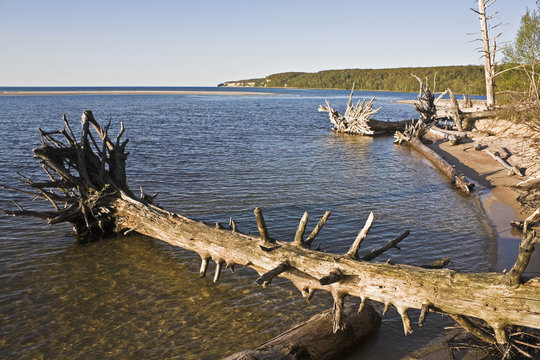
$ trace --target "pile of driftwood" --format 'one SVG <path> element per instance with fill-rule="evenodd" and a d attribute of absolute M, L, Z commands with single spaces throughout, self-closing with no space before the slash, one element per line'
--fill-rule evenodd
<path fill-rule="evenodd" d="M 318 109 L 319 112 L 328 112 L 330 120 L 333 125 L 333 131 L 350 134 L 370 135 L 375 135 L 389 133 L 399 130 L 403 130 L 411 121 L 398 121 L 394 122 L 377 120 L 373 119 L 373 115 L 377 113 L 381 108 L 373 109 L 374 98 L 368 101 L 364 100 L 353 105 L 354 84 L 347 103 L 347 108 L 344 115 L 341 114 L 331 106 L 328 100 L 326 100 L 326 106 L 320 105 Z"/>
<path fill-rule="evenodd" d="M 13 215 L 24 215 L 42 218 L 51 223 L 70 222 L 78 235 L 97 236 L 135 231 L 198 253 L 201 259 L 200 276 L 205 275 L 211 261 L 215 263 L 214 281 L 218 282 L 223 267 L 245 266 L 255 270 L 261 275 L 255 283 L 267 287 L 277 275 L 289 279 L 308 301 L 318 291 L 329 291 L 335 301 L 332 311 L 332 331 L 345 331 L 344 304 L 347 297 L 360 298 L 359 313 L 364 313 L 368 300 L 384 303 L 386 311 L 392 305 L 401 315 L 405 335 L 414 331 L 407 311 L 412 308 L 422 310 L 417 323 L 422 324 L 430 312 L 447 313 L 469 331 L 487 342 L 498 345 L 503 350 L 516 348 L 525 352 L 527 345 L 515 342 L 511 326 L 540 328 L 540 278 L 522 278 L 537 237 L 535 232 L 528 229 L 524 232 L 517 260 L 508 273 L 462 273 L 442 268 L 447 260 L 426 266 L 399 265 L 388 262 L 370 262 L 376 257 L 393 248 L 409 234 L 408 229 L 382 247 L 359 257 L 358 251 L 367 236 L 374 218 L 373 212 L 345 254 L 333 254 L 311 249 L 313 240 L 324 225 L 330 213 L 326 212 L 311 233 L 305 236 L 308 213 L 303 214 L 293 241 L 278 241 L 272 238 L 266 226 L 261 208 L 254 209 L 260 235 L 256 237 L 238 233 L 234 220 L 227 229 L 219 224 L 211 226 L 168 211 L 153 204 L 153 197 L 142 193 L 137 197 L 127 186 L 125 165 L 127 140 L 122 141 L 123 126 L 115 140 L 110 134 L 110 123 L 104 128 L 99 125 L 89 110 L 82 115 L 82 131 L 79 141 L 64 116 L 65 128 L 59 131 L 47 132 L 40 129 L 42 145 L 33 151 L 47 175 L 46 181 L 35 181 L 23 176 L 20 180 L 29 186 L 31 190 L 20 190 L 51 202 L 53 209 L 49 211 L 28 210 L 17 204 L 19 209 L 4 212 Z"/>

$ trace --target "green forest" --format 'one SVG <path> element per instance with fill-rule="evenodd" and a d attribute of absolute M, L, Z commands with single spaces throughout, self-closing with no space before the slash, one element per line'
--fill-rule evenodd
<path fill-rule="evenodd" d="M 420 67 L 377 69 L 357 69 L 327 70 L 314 73 L 298 72 L 288 72 L 269 75 L 265 78 L 231 81 L 226 82 L 217 86 L 246 86 L 251 87 L 294 88 L 350 89 L 355 82 L 355 89 L 366 90 L 408 92 L 419 92 L 419 83 L 411 74 L 415 75 L 423 79 L 427 78 L 431 88 L 435 78 L 435 91 L 440 92 L 450 88 L 454 93 L 485 95 L 485 85 L 483 66 L 467 65 L 460 66 Z"/>

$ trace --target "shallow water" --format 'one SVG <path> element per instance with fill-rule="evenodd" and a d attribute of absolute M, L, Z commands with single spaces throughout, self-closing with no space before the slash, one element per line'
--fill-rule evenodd
<path fill-rule="evenodd" d="M 316 240 L 324 250 L 342 254 L 347 250 L 371 210 L 375 215 L 374 224 L 360 251 L 369 251 L 410 228 L 412 234 L 402 242 L 400 251 L 393 249 L 379 259 L 411 264 L 425 264 L 445 255 L 452 258 L 450 267 L 462 271 L 491 271 L 496 261 L 496 238 L 479 209 L 479 202 L 460 195 L 426 160 L 409 148 L 394 146 L 391 137 L 364 138 L 331 133 L 327 114 L 315 111 L 326 97 L 339 110 L 343 110 L 349 92 L 325 90 L 277 90 L 281 95 L 265 96 L 160 95 L 0 96 L 0 172 L 3 185 L 16 186 L 15 171 L 42 180 L 40 165 L 32 158 L 31 149 L 39 145 L 37 126 L 48 130 L 62 128 L 61 115 L 65 112 L 75 129 L 83 109 L 91 109 L 101 123 L 112 117 L 113 128 L 124 121 L 129 139 L 128 177 L 132 190 L 142 185 L 147 193 L 159 192 L 157 202 L 165 208 L 199 220 L 226 223 L 231 215 L 242 232 L 258 232 L 253 216 L 254 206 L 262 207 L 272 237 L 291 241 L 304 210 L 310 213 L 308 228 L 312 228 L 326 209 L 333 213 Z M 134 235 L 88 244 L 76 244 L 66 225 L 49 226 L 36 219 L 1 217 L 0 222 L 0 358 L 150 358 L 215 359 L 260 343 L 332 304 L 328 294 L 316 294 L 310 305 L 304 303 L 298 291 L 288 281 L 277 279 L 265 290 L 254 285 L 255 272 L 239 268 L 235 274 L 224 273 L 219 284 L 198 277 L 199 257 L 145 236 Z M 386 359 L 398 357 L 439 335 L 447 322 L 435 314 L 411 336 L 404 337 L 398 314 L 390 310 L 377 336 L 350 358 Z M 358 97 L 374 97 L 383 108 L 376 118 L 399 120 L 415 117 L 412 107 L 389 101 L 414 98 L 414 94 L 358 92 Z M 1 209 L 13 208 L 10 197 L 29 207 L 33 204 L 21 194 L 2 191 Z"/>

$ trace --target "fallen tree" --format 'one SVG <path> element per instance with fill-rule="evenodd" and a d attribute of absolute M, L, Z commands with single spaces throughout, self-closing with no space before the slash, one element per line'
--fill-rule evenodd
<path fill-rule="evenodd" d="M 331 106 L 327 99 L 326 106 L 319 105 L 318 112 L 328 112 L 330 120 L 333 125 L 333 131 L 351 134 L 370 135 L 374 135 L 388 133 L 392 133 L 399 130 L 403 130 L 407 124 L 411 123 L 412 120 L 400 121 L 393 122 L 376 120 L 372 118 L 381 108 L 373 109 L 372 106 L 375 99 L 359 101 L 354 105 L 352 101 L 354 92 L 354 84 L 347 103 L 347 108 L 344 115 L 341 114 Z"/>
<path fill-rule="evenodd" d="M 402 133 L 398 131 L 395 134 L 395 143 L 400 145 L 404 142 L 406 142 L 423 155 L 429 160 L 451 180 L 459 189 L 468 194 L 474 188 L 474 184 L 467 179 L 464 174 L 459 171 L 453 166 L 448 163 L 445 159 L 427 146 L 422 142 L 421 137 L 425 133 L 427 128 L 422 121 L 418 121 L 416 124 L 408 126 L 406 130 Z"/>
<path fill-rule="evenodd" d="M 245 350 L 229 356 L 224 360 L 284 360 L 307 359 L 329 360 L 342 357 L 352 350 L 361 341 L 375 332 L 380 322 L 380 315 L 370 306 L 366 306 L 360 315 L 354 306 L 344 306 L 345 323 L 344 330 L 334 334 L 332 323 L 332 313 L 330 309 L 314 316 L 306 322 L 299 324 L 279 335 L 250 350 Z"/>
<path fill-rule="evenodd" d="M 18 210 L 5 211 L 6 214 L 32 216 L 46 219 L 49 223 L 70 222 L 78 236 L 100 236 L 104 234 L 135 231 L 197 253 L 201 256 L 201 276 L 205 276 L 210 260 L 216 263 L 214 281 L 218 282 L 223 266 L 233 268 L 238 265 L 255 269 L 260 275 L 256 282 L 263 286 L 269 285 L 276 276 L 288 278 L 308 301 L 316 291 L 329 291 L 334 299 L 332 314 L 333 332 L 343 330 L 343 304 L 347 296 L 361 298 L 359 312 L 363 312 L 367 299 L 384 303 L 386 309 L 393 305 L 401 315 L 405 335 L 413 332 L 408 312 L 410 308 L 421 309 L 420 325 L 429 312 L 448 313 L 469 330 L 489 342 L 510 346 L 511 342 L 507 327 L 511 325 L 540 328 L 540 278 L 524 279 L 522 275 L 528 262 L 537 237 L 535 231 L 529 231 L 524 235 L 515 266 L 507 273 L 462 273 L 433 266 L 421 267 L 388 263 L 374 263 L 367 261 L 391 248 L 408 235 L 408 231 L 389 241 L 388 245 L 361 258 L 357 251 L 368 233 L 374 218 L 372 213 L 346 254 L 332 254 L 311 249 L 311 244 L 330 214 L 326 212 L 309 236 L 305 237 L 308 214 L 304 214 L 292 242 L 278 241 L 270 237 L 261 209 L 255 208 L 255 215 L 260 233 L 258 237 L 238 233 L 233 220 L 228 230 L 219 224 L 212 226 L 172 213 L 153 204 L 153 197 L 142 192 L 138 198 L 127 186 L 125 163 L 127 140 L 121 141 L 124 130 L 123 125 L 115 140 L 109 136 L 110 123 L 102 129 L 89 110 L 82 115 L 82 135 L 78 142 L 65 117 L 65 129 L 48 133 L 40 129 L 42 145 L 34 151 L 48 177 L 46 181 L 36 182 L 21 175 L 21 181 L 27 184 L 32 190 L 19 190 L 50 202 L 55 209 L 48 211 L 28 210 L 17 204 Z"/>

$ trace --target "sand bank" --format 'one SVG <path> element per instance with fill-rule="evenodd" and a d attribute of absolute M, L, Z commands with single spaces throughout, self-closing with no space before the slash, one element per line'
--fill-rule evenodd
<path fill-rule="evenodd" d="M 448 141 L 436 140 L 429 146 L 462 172 L 477 185 L 473 193 L 477 195 L 488 220 L 497 235 L 497 259 L 495 270 L 500 271 L 509 270 L 515 261 L 521 239 L 521 233 L 511 227 L 510 222 L 514 220 L 523 220 L 533 211 L 524 208 L 517 200 L 518 192 L 510 186 L 531 176 L 538 176 L 540 172 L 540 165 L 537 152 L 527 139 L 508 136 L 489 136 L 484 131 L 470 133 L 473 138 L 465 139 L 463 143 L 452 147 Z M 507 170 L 485 152 L 474 150 L 474 141 L 478 141 L 493 152 L 498 147 L 503 147 L 509 150 L 517 160 L 519 165 L 526 168 L 526 177 L 510 176 Z M 540 276 L 540 251 L 535 251 L 524 275 L 535 276 Z M 478 127 L 493 130 L 493 120 L 485 120 L 486 124 L 479 123 Z"/>
<path fill-rule="evenodd" d="M 448 161 L 475 183 L 476 187 L 470 196 L 477 196 L 481 205 L 481 210 L 486 216 L 497 237 L 497 258 L 494 270 L 499 272 L 510 269 L 515 261 L 521 239 L 521 234 L 510 226 L 510 221 L 517 220 L 523 220 L 533 211 L 527 211 L 516 199 L 519 193 L 510 186 L 524 179 L 514 176 L 509 176 L 508 171 L 484 151 L 474 151 L 474 141 L 478 141 L 492 150 L 501 146 L 506 148 L 519 159 L 519 165 L 526 168 L 526 178 L 540 175 L 540 164 L 538 150 L 531 144 L 535 141 L 534 136 L 525 139 L 522 135 L 528 133 L 514 124 L 499 120 L 488 119 L 476 121 L 477 131 L 470 133 L 471 138 L 464 140 L 462 144 L 451 146 L 449 142 L 428 136 L 434 142 L 428 146 Z M 443 334 L 440 339 L 436 340 L 406 356 L 406 360 L 450 360 L 458 358 L 485 359 L 488 353 L 481 348 L 462 348 L 458 354 L 456 345 L 471 342 L 469 334 L 460 330 L 455 329 Z M 540 250 L 533 253 L 525 274 L 531 276 L 540 276 Z M 489 136 L 495 132 L 499 136 Z"/>
<path fill-rule="evenodd" d="M 57 95 L 238 95 L 246 96 L 249 95 L 275 95 L 275 93 L 239 91 L 203 91 L 181 90 L 94 90 L 58 91 L 52 90 L 54 91 L 0 91 L 0 96 L 28 96 Z"/>

